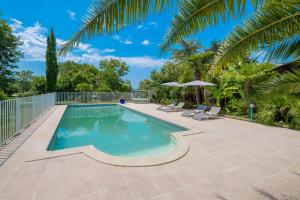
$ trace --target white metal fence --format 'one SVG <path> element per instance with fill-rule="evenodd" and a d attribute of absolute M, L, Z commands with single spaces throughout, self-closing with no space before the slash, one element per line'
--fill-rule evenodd
<path fill-rule="evenodd" d="M 55 105 L 55 93 L 50 93 L 34 96 L 26 97 L 14 99 L 2 101 L 0 101 L 0 147 L 11 138 L 17 134 L 28 125 L 46 111 Z"/>
<path fill-rule="evenodd" d="M 56 104 L 72 104 L 77 103 L 75 104 L 86 103 L 118 103 L 120 99 L 124 98 L 127 102 L 146 103 L 150 102 L 150 95 L 148 91 L 134 91 L 130 92 L 57 92 L 56 95 Z"/>
<path fill-rule="evenodd" d="M 0 147 L 17 134 L 36 119 L 42 114 L 48 110 L 56 104 L 69 104 L 92 103 L 117 103 L 123 97 L 127 102 L 146 103 L 150 102 L 150 95 L 148 91 L 133 91 L 131 92 L 112 92 L 108 93 L 98 92 L 63 92 L 51 93 L 34 96 L 20 98 L 2 101 L 0 101 Z"/>

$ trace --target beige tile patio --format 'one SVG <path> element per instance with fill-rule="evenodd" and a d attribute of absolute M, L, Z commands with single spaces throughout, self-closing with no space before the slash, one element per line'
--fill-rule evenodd
<path fill-rule="evenodd" d="M 293 200 L 300 199 L 300 134 L 296 131 L 223 118 L 217 120 L 199 121 L 181 117 L 179 113 L 167 113 L 155 110 L 156 104 L 128 104 L 129 107 L 165 120 L 202 133 L 183 137 L 186 142 L 190 144 L 190 150 L 182 159 L 166 164 L 149 167 L 119 167 L 108 165 L 92 159 L 81 152 L 69 150 L 63 151 L 56 157 L 28 162 L 28 158 L 44 155 L 55 128 L 64 110 L 63 106 L 58 106 L 48 118 L 21 147 L 0 169 L 0 200 L 24 200 L 28 199 L 43 200 L 105 200 L 109 199 L 116 200 L 124 199 L 135 200 L 172 200 L 205 199 L 250 200 L 255 199 L 268 200 L 273 197 L 282 200 L 289 199 Z"/>
<path fill-rule="evenodd" d="M 166 195 L 166 197 L 170 200 L 192 200 L 199 199 L 199 198 L 196 193 L 191 190 L 192 189 L 186 188 L 182 188 L 184 189 L 176 190 Z"/>
<path fill-rule="evenodd" d="M 109 190 L 105 196 L 103 196 L 102 200 L 118 200 L 122 199 L 127 200 L 132 200 L 134 199 L 133 195 L 130 190 L 129 190 L 127 186 L 120 186 L 118 187 L 114 187 Z"/>
<path fill-rule="evenodd" d="M 35 196 L 37 191 L 38 191 L 38 186 L 41 179 L 41 175 L 30 175 L 28 176 L 16 177 L 11 180 L 8 184 L 4 190 L 2 194 L 13 199 L 31 200 Z"/>
<path fill-rule="evenodd" d="M 153 182 L 158 186 L 159 190 L 163 193 L 165 193 L 173 191 L 183 186 L 179 181 L 180 180 L 175 179 L 172 175 L 168 173 L 163 173 L 165 174 L 159 175 L 152 177 Z"/>
<path fill-rule="evenodd" d="M 142 200 L 146 199 L 150 199 L 156 196 L 159 196 L 161 193 L 156 185 L 149 179 L 143 179 L 145 180 L 140 180 L 128 183 L 127 185 L 129 189 L 133 194 L 136 200 L 137 199 Z"/>

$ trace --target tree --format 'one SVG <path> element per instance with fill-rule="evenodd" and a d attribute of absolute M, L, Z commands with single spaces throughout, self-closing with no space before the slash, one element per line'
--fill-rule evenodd
<path fill-rule="evenodd" d="M 16 79 L 15 77 L 16 81 L 17 87 L 21 93 L 24 93 L 32 89 L 32 80 L 34 76 L 33 77 L 33 72 L 28 70 L 21 70 L 23 71 L 16 72 Z"/>
<path fill-rule="evenodd" d="M 173 57 L 177 60 L 189 66 L 193 69 L 194 76 L 194 80 L 200 80 L 201 78 L 201 72 L 206 74 L 207 70 L 204 70 L 209 66 L 207 66 L 214 55 L 214 52 L 210 51 L 202 52 L 199 53 L 198 51 L 201 46 L 198 42 L 194 41 L 189 41 L 181 40 L 180 44 L 182 48 L 173 51 Z M 198 105 L 204 101 L 203 93 L 203 89 L 202 91 L 199 86 L 195 86 L 196 100 L 196 101 Z"/>
<path fill-rule="evenodd" d="M 84 83 L 80 83 L 76 85 L 75 91 L 82 92 L 92 92 L 94 91 L 93 86 L 92 84 Z"/>
<path fill-rule="evenodd" d="M 99 71 L 95 66 L 87 64 L 81 64 L 71 61 L 66 61 L 68 62 L 61 63 L 59 64 L 58 85 L 58 90 L 61 91 L 83 91 L 84 89 L 88 89 L 88 91 L 96 91 L 97 88 L 99 84 L 100 79 L 99 78 Z"/>
<path fill-rule="evenodd" d="M 192 87 L 169 87 L 163 86 L 160 84 L 167 82 L 175 81 L 180 82 L 187 82 L 193 80 L 193 72 L 190 66 L 184 64 L 180 62 L 176 62 L 173 60 L 165 62 L 159 71 L 152 71 L 149 78 L 144 80 L 140 82 L 139 87 L 140 90 L 150 90 L 152 95 L 151 100 L 158 103 L 168 104 L 172 102 L 177 102 L 183 99 L 187 104 L 189 100 L 193 98 L 195 93 Z"/>
<path fill-rule="evenodd" d="M 53 29 L 52 28 L 50 34 L 47 38 L 46 60 L 46 92 L 54 92 L 56 91 L 57 83 L 58 69 L 56 51 L 56 40 Z"/>
<path fill-rule="evenodd" d="M 124 84 L 128 84 L 128 82 L 126 83 L 122 80 L 122 76 L 123 77 L 127 74 L 129 69 L 127 65 L 124 61 L 116 59 L 106 59 L 102 61 L 101 60 L 99 64 L 100 74 L 100 79 L 113 91 L 122 91 L 123 89 Z"/>
<path fill-rule="evenodd" d="M 287 0 L 277 1 L 273 1 L 269 1 L 266 5 L 261 6 L 254 14 L 253 16 L 245 20 L 242 26 L 237 26 L 229 35 L 222 44 L 215 58 L 214 65 L 216 69 L 225 66 L 229 63 L 233 63 L 236 59 L 241 56 L 241 52 L 254 52 L 263 50 L 266 54 L 265 58 L 269 61 L 275 62 L 289 62 L 292 60 L 300 60 L 300 39 L 299 35 L 300 29 L 300 1 Z"/>
<path fill-rule="evenodd" d="M 41 94 L 45 93 L 46 89 L 46 80 L 44 76 L 34 76 L 32 80 L 32 84 L 33 90 L 39 94 Z"/>
<path fill-rule="evenodd" d="M 22 55 L 22 54 L 18 49 L 18 48 L 21 44 L 20 39 L 12 34 L 12 30 L 10 26 L 3 20 L 0 19 L 0 91 L 4 91 L 4 93 L 10 93 L 9 88 L 8 90 L 9 85 L 13 82 L 14 78 L 13 76 L 14 74 L 13 69 L 17 68 L 17 67 L 16 63 L 20 60 L 19 59 Z"/>
<path fill-rule="evenodd" d="M 243 53 L 259 50 L 263 50 L 267 52 L 267 57 L 273 61 L 280 60 L 289 61 L 290 58 L 298 60 L 300 52 L 299 38 L 300 20 L 300 5 L 299 1 L 291 0 L 271 0 L 265 1 L 251 0 L 252 5 L 256 8 L 252 17 L 245 20 L 243 26 L 238 26 L 223 43 L 215 60 L 215 66 L 221 67 L 226 64 L 235 61 Z M 146 18 L 151 13 L 162 12 L 172 5 L 174 1 L 162 0 L 148 0 L 144 1 L 136 0 L 129 1 L 117 0 L 119 1 L 111 0 L 103 1 L 97 0 L 89 9 L 89 11 L 84 18 L 82 28 L 61 48 L 61 53 L 66 53 L 68 49 L 79 44 L 79 41 L 84 41 L 94 36 L 118 31 L 120 27 L 137 23 Z M 167 51 L 171 46 L 181 41 L 185 36 L 193 34 L 202 30 L 212 25 L 216 25 L 221 21 L 225 21 L 243 16 L 248 1 L 242 0 L 178 0 L 174 6 L 177 11 L 165 36 L 161 46 L 163 52 Z"/>
<path fill-rule="evenodd" d="M 170 46 L 179 42 L 186 35 L 194 33 L 203 30 L 204 27 L 217 24 L 218 22 L 227 20 L 234 17 L 236 18 L 242 16 L 245 11 L 246 0 L 227 1 L 223 0 L 178 0 L 175 5 L 174 0 L 135 0 L 129 1 L 117 0 L 109 0 L 105 1 L 97 0 L 90 7 L 88 12 L 83 18 L 83 23 L 79 30 L 73 36 L 69 41 L 62 46 L 60 53 L 64 54 L 71 48 L 79 44 L 80 41 L 85 41 L 97 35 L 103 35 L 109 33 L 118 32 L 122 28 L 127 25 L 138 23 L 147 18 L 149 14 L 161 13 L 171 9 L 178 10 L 177 14 L 173 17 L 173 21 L 167 33 L 161 49 L 167 50 Z M 256 0 L 250 0 L 255 6 L 260 1 Z"/>
<path fill-rule="evenodd" d="M 269 116 L 269 118 L 274 119 L 276 114 L 280 113 L 280 114 L 286 118 L 284 119 L 289 125 L 292 128 L 300 129 L 300 83 L 300 69 L 293 71 L 287 71 L 280 74 L 276 74 L 275 78 L 271 78 L 261 87 L 268 96 L 269 94 L 269 100 L 280 97 L 281 98 L 285 98 L 286 102 L 280 107 L 276 110 L 273 102 L 266 104 L 261 108 L 262 114 L 258 115 L 262 120 Z M 275 112 L 270 112 L 270 110 L 275 110 Z M 272 123 L 271 119 L 268 121 Z"/>
<path fill-rule="evenodd" d="M 121 78 L 128 72 L 128 67 L 124 62 L 120 60 L 111 59 L 101 61 L 98 68 L 92 65 L 86 64 L 81 64 L 70 61 L 65 62 L 59 64 L 58 85 L 58 91 L 86 91 L 109 92 L 118 91 L 122 92 L 131 90 L 131 85 L 130 81 L 125 81 Z"/>

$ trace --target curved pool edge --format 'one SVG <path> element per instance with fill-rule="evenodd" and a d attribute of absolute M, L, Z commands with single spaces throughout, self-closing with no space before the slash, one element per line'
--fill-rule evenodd
<path fill-rule="evenodd" d="M 176 140 L 176 144 L 175 148 L 168 153 L 151 157 L 135 157 L 115 156 L 101 151 L 96 148 L 92 145 L 83 146 L 81 147 L 76 147 L 67 149 L 52 151 L 47 151 L 42 154 L 36 155 L 26 159 L 26 162 L 30 162 L 40 160 L 48 159 L 58 157 L 73 155 L 82 153 L 88 157 L 98 162 L 106 164 L 115 166 L 132 167 L 140 167 L 155 166 L 164 164 L 172 162 L 177 160 L 183 157 L 188 153 L 189 149 L 189 145 L 184 139 L 184 134 L 178 135 L 181 133 L 177 132 L 169 134 Z M 182 132 L 187 132 L 186 130 Z"/>
<path fill-rule="evenodd" d="M 179 135 L 178 136 L 178 132 L 176 133 L 171 133 L 171 135 L 176 141 L 176 145 L 174 149 L 167 153 L 151 157 L 134 157 L 118 156 L 114 156 L 100 151 L 93 146 L 89 146 L 89 149 L 85 150 L 83 153 L 90 158 L 96 161 L 115 166 L 138 167 L 152 166 L 165 164 L 179 159 L 186 155 L 189 150 L 189 144 L 184 141 L 183 136 Z"/>

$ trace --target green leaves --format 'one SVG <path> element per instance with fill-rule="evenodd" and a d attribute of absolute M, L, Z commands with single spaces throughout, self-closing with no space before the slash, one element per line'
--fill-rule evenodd
<path fill-rule="evenodd" d="M 211 25 L 215 25 L 222 21 L 225 21 L 231 18 L 235 18 L 241 16 L 245 10 L 246 0 L 183 0 L 178 2 L 178 13 L 174 16 L 170 27 L 168 30 L 161 47 L 162 52 L 166 51 L 174 44 L 178 42 L 187 35 L 193 34 L 201 31 L 205 28 Z M 251 2 L 256 5 L 258 1 L 256 0 L 252 0 Z"/>
<path fill-rule="evenodd" d="M 89 8 L 87 14 L 83 17 L 82 21 L 82 25 L 78 32 L 66 43 L 62 47 L 60 50 L 60 54 L 65 55 L 68 50 L 82 42 L 86 41 L 88 39 L 92 38 L 96 35 L 110 34 L 117 31 L 126 25 L 129 25 L 140 22 L 142 20 L 146 19 L 149 13 L 154 13 L 161 12 L 172 5 L 173 0 L 108 0 L 95 0 L 93 4 Z"/>
<path fill-rule="evenodd" d="M 300 39 L 299 35 L 296 35 L 295 37 L 288 39 L 284 39 L 273 44 L 271 46 L 265 58 L 265 60 L 274 62 L 275 63 L 281 62 L 285 62 L 295 58 L 299 58 L 300 56 Z"/>
<path fill-rule="evenodd" d="M 299 69 L 294 71 L 284 73 L 275 78 L 267 83 L 263 88 L 264 89 L 269 92 L 272 93 L 277 94 L 279 93 L 283 95 L 284 94 L 288 95 L 291 94 L 300 94 L 300 71 Z"/>
<path fill-rule="evenodd" d="M 286 57 L 288 53 L 299 52 L 299 45 L 297 46 L 299 42 L 300 24 L 300 4 L 292 0 L 283 0 L 278 3 L 278 1 L 270 1 L 270 3 L 260 9 L 250 18 L 245 21 L 242 26 L 237 27 L 222 44 L 213 63 L 217 69 L 229 63 L 235 62 L 237 58 L 241 56 L 241 52 L 254 51 L 261 50 L 268 51 L 268 47 L 279 41 L 285 41 L 280 45 L 273 47 L 268 55 L 273 61 L 280 57 Z M 288 44 L 288 46 L 283 47 L 283 43 Z M 295 35 L 298 39 L 294 39 Z"/>
<path fill-rule="evenodd" d="M 50 34 L 47 38 L 46 58 L 46 92 L 55 92 L 57 87 L 58 66 L 57 62 L 56 47 L 56 39 L 52 28 Z"/>

